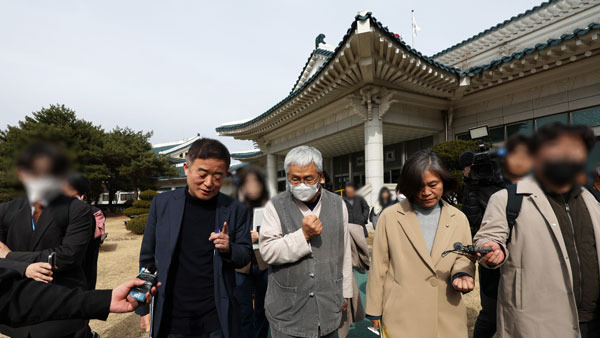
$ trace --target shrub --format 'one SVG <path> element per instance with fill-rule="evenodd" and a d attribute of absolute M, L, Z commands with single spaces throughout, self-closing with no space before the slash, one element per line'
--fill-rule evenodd
<path fill-rule="evenodd" d="M 139 194 L 139 198 L 142 200 L 148 201 L 152 201 L 153 197 L 158 194 L 156 191 L 152 190 L 146 190 L 144 191 L 143 191 Z"/>
<path fill-rule="evenodd" d="M 432 148 L 433 151 L 437 153 L 444 162 L 449 170 L 462 170 L 458 162 L 458 158 L 464 151 L 469 150 L 473 150 L 477 148 L 477 141 L 455 140 L 453 141 L 444 142 L 434 145 Z"/>
<path fill-rule="evenodd" d="M 462 203 L 463 195 L 463 168 L 461 168 L 458 160 L 459 156 L 466 150 L 472 150 L 477 148 L 477 141 L 455 140 L 437 144 L 432 147 L 432 150 L 437 153 L 446 165 L 448 170 L 450 170 L 456 178 L 458 182 L 457 190 L 448 196 L 447 197 L 448 202 L 456 206 Z"/>
<path fill-rule="evenodd" d="M 124 214 L 129 217 L 131 217 L 143 214 L 147 214 L 149 210 L 147 208 L 143 208 L 131 207 L 124 210 L 123 209 L 123 214 Z"/>
<path fill-rule="evenodd" d="M 144 232 L 148 217 L 148 216 L 147 212 L 146 214 L 142 214 L 128 221 L 126 227 L 128 230 L 136 234 L 143 234 Z"/>
<path fill-rule="evenodd" d="M 138 208 L 145 209 L 149 209 L 151 205 L 152 201 L 146 200 L 138 200 L 133 202 L 133 207 Z"/>

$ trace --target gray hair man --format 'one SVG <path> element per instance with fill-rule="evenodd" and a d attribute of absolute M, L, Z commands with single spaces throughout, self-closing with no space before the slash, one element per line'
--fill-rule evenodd
<path fill-rule="evenodd" d="M 315 147 L 300 146 L 291 150 L 287 155 L 284 162 L 288 189 L 272 198 L 266 205 L 260 232 L 259 248 L 264 260 L 270 264 L 269 282 L 265 302 L 266 315 L 270 323 L 272 337 L 331 337 L 339 326 L 342 314 L 348 305 L 348 299 L 352 297 L 352 271 L 351 246 L 348 228 L 348 212 L 340 196 L 321 188 L 319 182 L 323 172 L 322 155 Z"/>

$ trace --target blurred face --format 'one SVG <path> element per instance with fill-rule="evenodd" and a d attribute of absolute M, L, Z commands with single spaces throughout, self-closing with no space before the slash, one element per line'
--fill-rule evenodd
<path fill-rule="evenodd" d="M 82 201 L 84 200 L 84 195 L 80 195 L 79 192 L 70 185 L 66 183 L 63 186 L 62 190 L 63 194 L 67 196 L 71 196 L 76 198 Z"/>
<path fill-rule="evenodd" d="M 221 186 L 227 174 L 227 169 L 226 162 L 219 159 L 210 158 L 206 159 L 195 159 L 190 165 L 188 162 L 184 163 L 184 168 L 187 179 L 187 183 L 190 195 L 203 200 L 208 200 L 216 196 L 219 192 Z"/>
<path fill-rule="evenodd" d="M 580 137 L 567 134 L 560 136 L 556 139 L 548 142 L 542 145 L 534 157 L 534 169 L 536 173 L 542 180 L 555 186 L 567 186 L 573 183 L 582 170 L 587 160 L 587 150 L 583 142 Z"/>
<path fill-rule="evenodd" d="M 355 197 L 355 188 L 351 186 L 349 186 L 345 188 L 345 193 L 347 198 L 351 199 Z"/>
<path fill-rule="evenodd" d="M 49 201 L 61 193 L 63 185 L 63 178 L 52 174 L 52 163 L 50 158 L 46 157 L 40 157 L 33 162 L 33 166 L 31 170 L 18 169 L 18 176 L 25 188 L 30 202 Z"/>
<path fill-rule="evenodd" d="M 415 198 L 415 202 L 420 205 L 424 207 L 432 207 L 439 202 L 443 195 L 444 188 L 443 187 L 443 182 L 440 176 L 433 172 L 429 170 L 422 174 L 423 184 L 423 188 L 419 192 Z"/>
<path fill-rule="evenodd" d="M 384 191 L 381 196 L 383 201 L 388 202 L 389 202 L 390 198 L 390 193 L 388 191 Z"/>
<path fill-rule="evenodd" d="M 248 174 L 242 188 L 244 192 L 245 197 L 250 200 L 258 200 L 262 196 L 263 190 L 262 186 L 260 182 L 257 177 L 253 174 Z"/>
<path fill-rule="evenodd" d="M 505 158 L 505 169 L 509 175 L 517 177 L 522 177 L 528 174 L 531 170 L 533 166 L 533 160 L 529 154 L 528 150 L 526 145 L 522 144 L 516 146 L 513 151 L 507 154 Z"/>

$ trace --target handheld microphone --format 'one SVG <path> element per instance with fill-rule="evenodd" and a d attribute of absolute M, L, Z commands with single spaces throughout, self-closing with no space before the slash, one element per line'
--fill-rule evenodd
<path fill-rule="evenodd" d="M 443 252 L 441 256 L 445 256 L 450 253 L 454 252 L 458 254 L 473 256 L 476 256 L 479 252 L 479 254 L 484 255 L 492 251 L 492 247 L 477 247 L 473 245 L 468 245 L 464 246 L 461 242 L 455 242 L 453 246 L 453 250 L 448 250 Z"/>

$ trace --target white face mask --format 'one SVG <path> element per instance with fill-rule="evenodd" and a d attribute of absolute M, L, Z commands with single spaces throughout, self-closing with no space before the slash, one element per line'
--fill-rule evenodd
<path fill-rule="evenodd" d="M 318 182 L 313 185 L 307 185 L 303 183 L 297 185 L 293 185 L 288 182 L 289 189 L 294 197 L 298 200 L 305 202 L 309 201 L 315 196 L 318 191 Z"/>
<path fill-rule="evenodd" d="M 35 178 L 29 177 L 23 180 L 23 184 L 27 193 L 29 201 L 33 203 L 41 201 L 45 201 L 48 202 L 55 197 L 60 193 L 62 187 L 61 180 L 53 177 L 37 177 Z"/>

